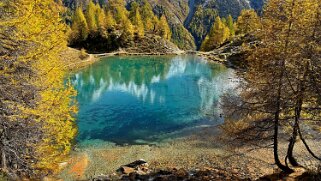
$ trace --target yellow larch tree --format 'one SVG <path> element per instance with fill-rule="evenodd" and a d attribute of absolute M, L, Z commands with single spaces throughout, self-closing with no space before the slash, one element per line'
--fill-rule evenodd
<path fill-rule="evenodd" d="M 107 30 L 111 30 L 115 28 L 116 24 L 117 24 L 113 16 L 113 15 L 110 10 L 107 9 L 106 12 L 106 16 L 105 21 L 107 22 L 105 22 Z"/>
<path fill-rule="evenodd" d="M 100 35 L 101 36 L 105 38 L 107 38 L 107 33 L 106 18 L 105 11 L 101 8 L 99 4 L 97 4 L 96 7 L 96 19 L 97 23 L 98 31 Z"/>
<path fill-rule="evenodd" d="M 147 0 L 144 0 L 143 3 L 143 5 L 141 9 L 142 21 L 143 19 L 145 30 L 148 31 L 155 31 L 157 23 L 158 23 L 158 19 L 154 14 L 151 6 Z"/>
<path fill-rule="evenodd" d="M 139 9 L 140 8 L 136 8 L 134 15 L 134 17 L 132 19 L 132 23 L 135 27 L 135 31 L 138 37 L 140 38 L 144 37 L 145 32 L 144 31 L 144 25 L 142 21 Z"/>
<path fill-rule="evenodd" d="M 160 18 L 159 22 L 160 36 L 168 40 L 172 39 L 171 38 L 171 30 L 169 26 L 166 18 L 165 15 L 162 15 Z"/>
<path fill-rule="evenodd" d="M 230 31 L 228 27 L 222 22 L 220 17 L 218 15 L 215 20 L 214 24 L 211 29 L 207 36 L 205 38 L 201 46 L 201 50 L 204 51 L 208 51 L 212 50 L 217 47 L 223 43 L 228 39 L 230 35 Z"/>
<path fill-rule="evenodd" d="M 237 20 L 237 33 L 241 34 L 245 34 L 250 33 L 261 28 L 260 18 L 254 10 L 242 10 L 240 15 Z"/>
<path fill-rule="evenodd" d="M 71 29 L 71 41 L 83 41 L 87 39 L 89 32 L 89 31 L 86 19 L 83 13 L 82 7 L 77 7 L 73 16 L 72 24 Z"/>
<path fill-rule="evenodd" d="M 27 175 L 36 177 L 57 171 L 59 162 L 62 162 L 71 149 L 72 143 L 76 133 L 73 117 L 77 110 L 77 105 L 73 102 L 75 94 L 75 92 L 69 84 L 65 85 L 64 80 L 65 73 L 64 68 L 64 63 L 59 57 L 60 52 L 66 47 L 66 42 L 67 38 L 65 33 L 66 27 L 59 14 L 64 10 L 61 5 L 54 1 L 48 0 L 37 1 L 31 0 L 18 0 L 14 1 L 4 0 L 0 7 L 0 42 L 1 40 L 0 50 L 1 80 L 6 81 L 0 86 L 7 91 L 11 91 L 10 96 L 5 94 L 0 94 L 1 110 L 6 107 L 6 112 L 1 112 L 2 125 L 7 123 L 8 127 L 0 127 L 1 143 L 12 139 L 10 145 L 3 144 L 0 148 L 2 155 L 0 162 L 2 169 L 12 174 L 23 175 Z M 10 129 L 10 124 L 21 125 L 20 130 Z M 9 86 L 15 89 L 10 90 Z M 5 132 L 1 131 L 4 128 Z"/>
<path fill-rule="evenodd" d="M 86 11 L 86 12 L 85 16 L 87 21 L 89 32 L 90 34 L 94 36 L 97 32 L 98 28 L 97 26 L 96 13 L 96 5 L 91 1 L 90 0 L 87 6 Z"/>

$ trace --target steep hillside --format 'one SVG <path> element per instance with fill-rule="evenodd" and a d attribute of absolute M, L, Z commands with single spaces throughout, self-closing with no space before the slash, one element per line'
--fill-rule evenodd
<path fill-rule="evenodd" d="M 192 50 L 200 48 L 201 43 L 211 27 L 214 20 L 217 15 L 224 17 L 228 16 L 230 14 L 235 18 L 239 15 L 242 9 L 247 9 L 252 8 L 259 12 L 261 12 L 263 5 L 266 0 L 147 0 L 152 5 L 154 13 L 160 16 L 164 14 L 168 21 L 172 31 L 172 41 L 180 48 L 186 50 Z M 64 4 L 69 7 L 75 7 L 75 4 L 83 4 L 90 0 L 64 0 Z M 99 3 L 104 4 L 108 0 L 92 0 Z M 133 1 L 142 2 L 142 0 L 124 0 L 128 3 Z"/>
<path fill-rule="evenodd" d="M 235 18 L 239 15 L 242 9 L 248 9 L 252 8 L 259 12 L 261 11 L 265 0 L 148 0 L 154 7 L 154 11 L 159 14 L 165 14 L 171 26 L 173 33 L 173 40 L 180 48 L 185 49 L 190 49 L 199 48 L 203 39 L 206 35 L 210 28 L 216 16 L 226 17 L 230 14 Z"/>
<path fill-rule="evenodd" d="M 194 42 L 194 38 L 190 32 L 184 27 L 184 22 L 188 15 L 190 11 L 188 3 L 188 0 L 148 0 L 154 8 L 154 10 L 158 15 L 165 14 L 166 17 L 172 30 L 172 41 L 176 44 L 177 44 L 179 48 L 188 50 L 191 49 L 195 49 L 196 47 Z"/>
<path fill-rule="evenodd" d="M 227 17 L 230 13 L 236 19 L 240 13 L 242 9 L 248 9 L 252 8 L 260 12 L 264 3 L 263 0 L 250 0 L 252 1 L 246 0 L 190 0 L 190 5 L 189 3 L 190 10 L 188 18 L 186 18 L 184 26 L 189 30 L 195 39 L 195 43 L 197 47 L 200 47 L 202 41 L 211 27 L 212 24 L 216 16 L 218 15 L 221 17 Z"/>

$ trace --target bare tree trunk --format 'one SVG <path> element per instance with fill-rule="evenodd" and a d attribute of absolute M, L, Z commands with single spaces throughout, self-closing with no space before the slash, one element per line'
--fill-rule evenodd
<path fill-rule="evenodd" d="M 292 173 L 293 171 L 292 169 L 287 166 L 282 164 L 279 158 L 278 151 L 278 140 L 279 124 L 279 112 L 278 110 L 275 114 L 274 131 L 274 140 L 273 144 L 274 156 L 274 160 L 276 165 L 283 171 L 287 173 Z"/>
<path fill-rule="evenodd" d="M 293 152 L 296 141 L 298 135 L 298 131 L 297 118 L 294 119 L 296 119 L 295 122 L 294 127 L 293 125 L 293 130 L 292 137 L 291 137 L 289 142 L 287 154 L 287 158 L 288 158 L 291 165 L 294 166 L 299 166 L 299 165 L 295 158 L 294 157 Z"/>
<path fill-rule="evenodd" d="M 1 167 L 4 172 L 8 171 L 7 170 L 7 166 L 6 155 L 4 149 L 2 149 L 1 152 Z"/>
<path fill-rule="evenodd" d="M 305 90 L 303 85 L 303 81 L 305 81 L 307 72 L 308 64 L 308 62 L 305 67 L 306 67 L 305 72 L 304 70 L 303 80 L 301 80 L 298 86 L 298 90 L 297 88 L 298 94 L 297 99 L 295 107 L 295 118 L 294 122 L 293 129 L 292 137 L 290 139 L 287 154 L 287 158 L 288 158 L 291 165 L 294 166 L 300 166 L 295 158 L 294 159 L 293 152 L 294 148 L 298 134 L 299 126 L 299 122 L 301 115 L 303 100 L 303 95 Z"/>

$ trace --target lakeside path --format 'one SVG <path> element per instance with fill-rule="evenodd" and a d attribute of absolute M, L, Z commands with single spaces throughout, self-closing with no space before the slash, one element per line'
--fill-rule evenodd
<path fill-rule="evenodd" d="M 131 55 L 135 56 L 135 55 L 139 56 L 140 55 L 144 56 L 145 54 L 145 56 L 152 55 L 179 55 L 186 54 L 186 52 L 182 50 L 177 51 L 170 53 L 162 53 L 158 52 L 152 53 L 139 53 L 129 52 L 121 50 L 119 51 L 117 51 L 108 53 L 94 54 L 90 54 L 92 55 L 96 58 L 105 57 L 113 56 L 126 55 Z"/>
<path fill-rule="evenodd" d="M 91 64 L 99 60 L 104 57 L 119 56 L 143 56 L 164 55 L 182 55 L 189 54 L 198 56 L 202 57 L 207 60 L 210 61 L 221 63 L 226 63 L 226 61 L 223 56 L 219 56 L 210 52 L 192 51 L 190 51 L 178 50 L 171 53 L 162 53 L 158 52 L 152 53 L 145 52 L 147 53 L 141 53 L 129 52 L 122 50 L 117 51 L 108 53 L 88 54 L 82 55 L 81 51 L 73 48 L 68 48 L 63 52 L 61 53 L 61 57 L 66 63 L 65 68 L 69 71 L 76 71 L 86 67 Z"/>
<path fill-rule="evenodd" d="M 101 60 L 99 59 L 104 57 L 119 56 L 142 56 L 163 55 L 180 55 L 187 54 L 188 52 L 181 50 L 175 51 L 171 53 L 161 53 L 157 52 L 153 53 L 141 53 L 127 52 L 123 50 L 107 53 L 92 54 L 88 54 L 82 55 L 81 51 L 73 48 L 68 47 L 65 51 L 62 52 L 60 56 L 65 62 L 65 68 L 69 71 L 75 71 L 84 68 L 89 65 L 95 62 Z"/>

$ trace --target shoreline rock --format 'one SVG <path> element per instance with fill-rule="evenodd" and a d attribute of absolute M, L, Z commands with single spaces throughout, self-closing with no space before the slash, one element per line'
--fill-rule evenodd
<path fill-rule="evenodd" d="M 132 181 L 139 180 L 158 181 L 181 180 L 200 180 L 205 181 L 216 180 L 220 181 L 227 180 L 236 180 L 234 181 L 243 180 L 250 180 L 248 179 L 242 179 L 236 174 L 222 169 L 214 168 L 207 167 L 202 169 L 188 170 L 181 168 L 173 168 L 154 170 L 150 171 L 148 167 L 148 163 L 142 159 L 133 162 L 129 164 L 121 166 L 117 171 L 118 175 L 113 174 L 111 175 L 100 175 L 90 180 L 93 181 L 104 181 L 119 180 Z"/>

